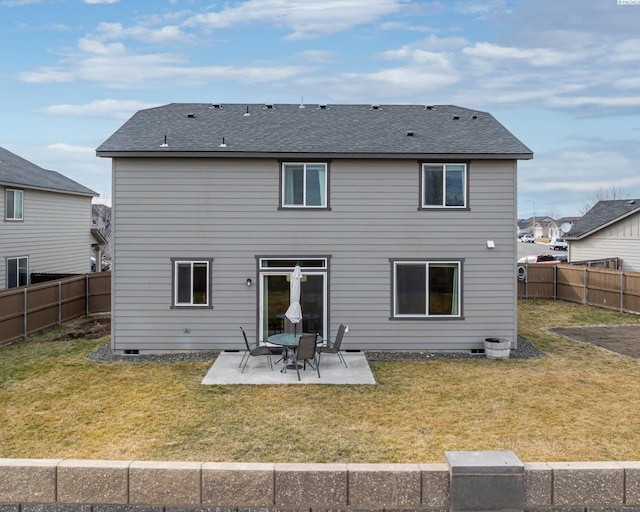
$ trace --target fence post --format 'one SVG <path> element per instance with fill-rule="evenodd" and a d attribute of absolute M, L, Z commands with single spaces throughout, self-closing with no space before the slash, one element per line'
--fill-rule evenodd
<path fill-rule="evenodd" d="M 85 316 L 89 316 L 90 312 L 89 301 L 89 274 L 85 274 Z"/>
<path fill-rule="evenodd" d="M 62 325 L 61 318 L 62 318 L 62 314 L 61 310 L 62 302 L 61 281 L 58 281 L 58 326 Z"/>
<path fill-rule="evenodd" d="M 557 265 L 553 265 L 553 299 L 556 300 L 557 298 Z"/>
<path fill-rule="evenodd" d="M 27 287 L 25 287 L 24 290 L 24 312 L 23 321 L 24 337 L 26 338 L 28 334 L 27 330 L 28 328 L 28 304 L 27 291 Z"/>
<path fill-rule="evenodd" d="M 620 274 L 620 312 L 624 312 L 624 271 L 621 271 Z"/>
<path fill-rule="evenodd" d="M 587 268 L 589 267 L 585 267 L 583 273 L 583 304 L 587 304 L 587 277 L 588 279 Z"/>

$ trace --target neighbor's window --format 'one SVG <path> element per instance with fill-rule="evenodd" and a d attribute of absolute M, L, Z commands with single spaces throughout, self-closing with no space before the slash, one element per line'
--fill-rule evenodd
<path fill-rule="evenodd" d="M 457 261 L 393 261 L 393 298 L 394 302 L 393 313 L 394 318 L 413 317 L 418 318 L 441 317 L 460 317 L 460 282 L 461 262 Z"/>
<path fill-rule="evenodd" d="M 327 208 L 327 180 L 328 176 L 326 163 L 284 163 L 282 169 L 282 207 L 294 207 Z"/>
<path fill-rule="evenodd" d="M 6 220 L 23 220 L 23 190 L 6 189 Z"/>
<path fill-rule="evenodd" d="M 7 258 L 7 288 L 12 288 L 22 286 L 26 286 L 28 283 L 28 257 Z"/>
<path fill-rule="evenodd" d="M 466 207 L 467 203 L 466 182 L 467 167 L 466 164 L 439 164 L 425 163 L 422 167 L 422 208 L 443 207 Z"/>
<path fill-rule="evenodd" d="M 210 268 L 211 260 L 177 260 L 173 260 L 174 266 L 174 306 L 209 306 L 210 302 L 209 294 L 210 286 Z"/>

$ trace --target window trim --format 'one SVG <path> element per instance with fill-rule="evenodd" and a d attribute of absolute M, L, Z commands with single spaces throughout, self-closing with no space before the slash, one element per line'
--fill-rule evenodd
<path fill-rule="evenodd" d="M 20 189 L 10 188 L 5 188 L 5 221 L 16 222 L 24 221 L 24 190 Z M 13 193 L 14 217 L 9 217 L 8 212 L 9 198 L 8 200 L 9 193 Z M 16 218 L 15 213 L 15 201 L 16 193 L 19 193 L 20 199 L 20 206 L 21 216 Z"/>
<path fill-rule="evenodd" d="M 29 284 L 29 256 L 12 256 L 6 258 L 5 266 L 6 272 L 6 276 L 5 285 L 6 289 L 26 286 Z M 16 279 L 17 285 L 10 287 L 9 284 L 9 279 L 10 275 L 9 270 L 9 262 L 12 260 L 16 260 L 16 268 L 17 274 Z M 20 284 L 20 260 L 26 260 L 26 283 Z"/>
<path fill-rule="evenodd" d="M 465 161 L 421 161 L 419 164 L 419 210 L 461 210 L 466 211 L 470 210 L 469 203 L 469 175 L 470 163 Z M 444 204 L 446 200 L 446 192 L 445 188 L 446 182 L 446 167 L 452 165 L 464 165 L 464 178 L 463 182 L 464 190 L 464 205 L 460 206 L 448 206 Z M 424 204 L 425 185 L 424 175 L 426 166 L 438 166 L 439 164 L 443 169 L 443 204 L 439 205 L 428 205 Z"/>
<path fill-rule="evenodd" d="M 212 270 L 213 258 L 196 258 L 189 257 L 185 258 L 171 258 L 172 272 L 172 284 L 171 309 L 213 309 L 212 300 Z M 191 275 L 193 278 L 193 265 L 197 263 L 203 263 L 207 265 L 207 282 L 206 286 L 207 292 L 207 304 L 178 303 L 178 282 L 177 284 L 178 274 L 177 269 L 179 264 L 184 264 L 188 262 L 191 266 Z M 191 300 L 193 302 L 193 283 L 192 281 Z"/>
<path fill-rule="evenodd" d="M 463 294 L 464 287 L 463 282 L 464 258 L 448 258 L 444 259 L 436 258 L 400 258 L 398 259 L 390 259 L 391 284 L 390 319 L 394 321 L 401 320 L 436 321 L 464 320 L 463 303 L 464 305 Z M 428 266 L 431 264 L 441 264 L 444 263 L 449 263 L 458 265 L 458 315 L 429 315 L 429 304 L 428 289 L 429 273 Z M 424 264 L 426 268 L 425 285 L 425 314 L 397 314 L 397 275 L 396 271 L 398 264 L 416 265 L 420 264 Z"/>
<path fill-rule="evenodd" d="M 278 209 L 283 210 L 331 210 L 330 203 L 330 161 L 299 161 L 280 161 L 279 184 L 279 205 Z M 285 203 L 285 172 L 286 166 L 291 166 L 294 165 L 303 166 L 304 170 L 304 178 L 306 182 L 307 165 L 324 165 L 325 169 L 325 206 L 299 204 L 289 205 Z M 306 199 L 306 186 L 303 193 Z"/>

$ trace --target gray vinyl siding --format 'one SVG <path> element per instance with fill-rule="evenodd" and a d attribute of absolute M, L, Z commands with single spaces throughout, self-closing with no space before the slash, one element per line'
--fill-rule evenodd
<path fill-rule="evenodd" d="M 640 271 L 640 213 L 636 213 L 596 232 L 580 240 L 571 240 L 569 248 L 570 261 L 583 261 L 617 257 L 622 259 L 622 270 Z"/>
<path fill-rule="evenodd" d="M 91 242 L 91 197 L 26 189 L 24 189 L 24 219 L 20 221 L 5 221 L 5 188 L 0 186 L 0 210 L 3 214 L 0 223 L 0 289 L 6 289 L 7 258 L 28 256 L 29 273 L 85 273 L 90 271 Z"/>
<path fill-rule="evenodd" d="M 329 329 L 332 337 L 341 322 L 351 327 L 344 343 L 347 349 L 479 349 L 485 337 L 503 336 L 516 340 L 515 223 L 516 161 L 471 161 L 468 170 L 468 210 L 419 210 L 419 163 L 414 160 L 331 160 L 329 177 L 330 211 L 279 210 L 279 162 L 265 159 L 243 159 L 113 158 L 114 203 L 112 347 L 117 350 L 241 349 L 240 324 L 254 337 L 257 331 L 258 283 L 256 256 L 330 256 L 328 301 Z M 391 259 L 464 259 L 462 277 L 462 319 L 432 320 L 391 320 Z M 212 310 L 171 309 L 171 258 L 212 258 Z M 487 249 L 487 240 L 495 240 L 496 249 Z M 254 286 L 246 287 L 246 278 L 252 278 Z"/>

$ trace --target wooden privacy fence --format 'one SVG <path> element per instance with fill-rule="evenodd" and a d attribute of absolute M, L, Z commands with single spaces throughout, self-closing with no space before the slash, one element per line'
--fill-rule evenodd
<path fill-rule="evenodd" d="M 518 266 L 518 298 L 549 298 L 563 300 L 626 312 L 640 314 L 640 272 L 629 271 L 565 264 L 550 265 L 546 264 L 527 264 Z"/>
<path fill-rule="evenodd" d="M 109 312 L 111 308 L 111 272 L 98 272 L 8 290 L 0 292 L 0 345 L 6 344 L 45 328 L 60 324 L 77 317 L 94 313 Z"/>

